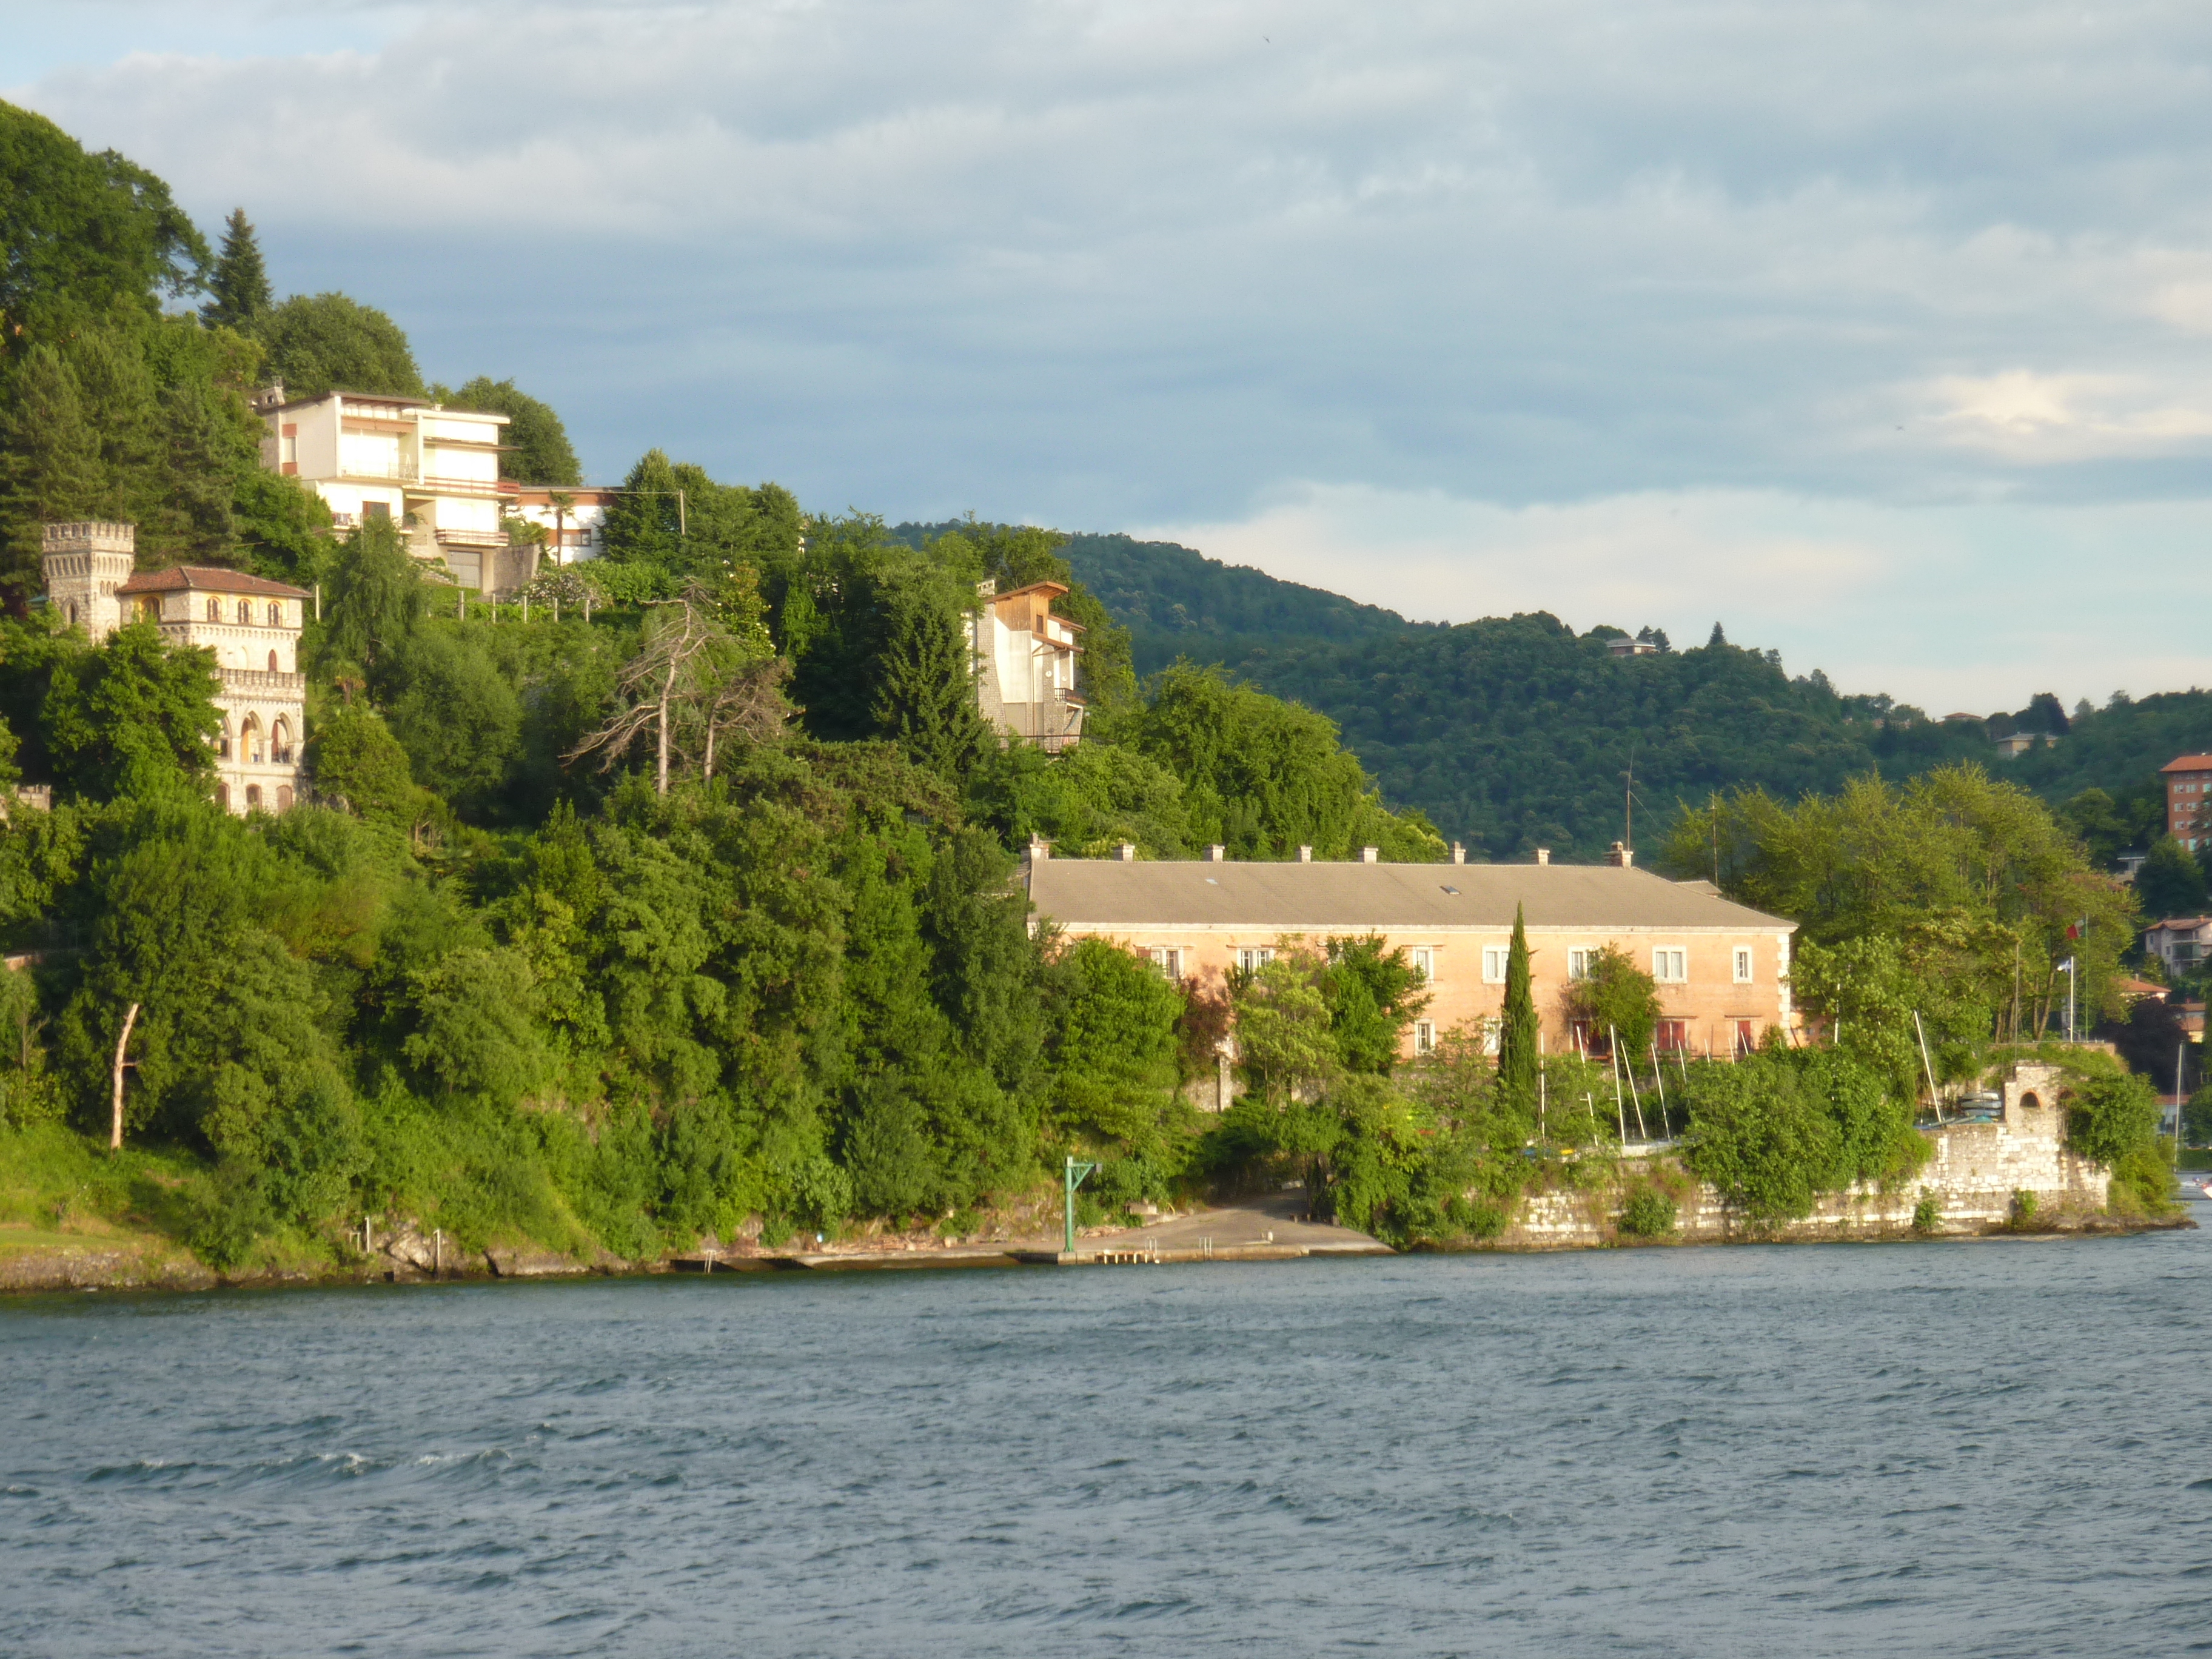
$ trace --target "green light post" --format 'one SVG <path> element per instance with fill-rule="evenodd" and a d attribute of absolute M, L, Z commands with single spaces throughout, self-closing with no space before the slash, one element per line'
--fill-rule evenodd
<path fill-rule="evenodd" d="M 1065 1254 L 1073 1255 L 1075 1249 L 1074 1196 L 1077 1189 L 1086 1177 L 1100 1167 L 1097 1163 L 1079 1163 L 1070 1156 L 1065 1161 L 1064 1177 Z"/>

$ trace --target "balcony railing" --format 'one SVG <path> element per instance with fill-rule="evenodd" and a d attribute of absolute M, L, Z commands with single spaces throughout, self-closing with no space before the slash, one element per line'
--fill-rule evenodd
<path fill-rule="evenodd" d="M 341 457 L 338 477 L 344 479 L 359 479 L 386 482 L 411 482 L 417 477 L 417 465 L 411 458 L 401 456 L 388 465 L 366 465 Z"/>
<path fill-rule="evenodd" d="M 423 491 L 452 495 L 496 495 L 518 494 L 520 486 L 513 481 L 505 480 L 458 477 L 427 473 L 419 479 L 419 486 Z"/>
<path fill-rule="evenodd" d="M 228 692 L 249 693 L 287 693 L 297 696 L 304 696 L 305 678 L 304 674 L 250 669 L 224 667 L 218 670 L 223 690 Z"/>

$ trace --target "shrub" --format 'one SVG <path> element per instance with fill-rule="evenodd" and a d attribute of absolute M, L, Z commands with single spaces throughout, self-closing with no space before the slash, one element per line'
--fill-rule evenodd
<path fill-rule="evenodd" d="M 1666 1237 L 1675 1230 L 1678 1207 L 1673 1197 L 1655 1185 L 1642 1182 L 1630 1192 L 1617 1223 L 1620 1231 L 1634 1237 L 1650 1239 Z"/>
<path fill-rule="evenodd" d="M 1785 1057 L 1760 1054 L 1729 1065 L 1698 1067 L 1686 1091 L 1691 1121 L 1685 1160 L 1692 1172 L 1714 1184 L 1729 1203 L 1761 1222 L 1800 1218 L 1811 1212 L 1817 1194 L 1834 1184 L 1839 1160 L 1838 1134 L 1830 1112 L 1802 1086 L 1798 1069 Z"/>
<path fill-rule="evenodd" d="M 1911 1224 L 1915 1231 L 1924 1235 L 1933 1233 L 1940 1224 L 1942 1218 L 1941 1205 L 1933 1194 L 1923 1192 L 1914 1209 Z"/>
<path fill-rule="evenodd" d="M 2016 1229 L 2026 1229 L 2033 1224 L 2039 1208 L 2038 1195 L 2032 1191 L 2021 1188 L 2014 1193 L 2010 1205 L 2010 1224 Z"/>

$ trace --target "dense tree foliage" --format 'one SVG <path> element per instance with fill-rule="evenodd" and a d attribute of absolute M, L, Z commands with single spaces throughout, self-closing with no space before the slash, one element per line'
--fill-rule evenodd
<path fill-rule="evenodd" d="M 318 398 L 334 390 L 410 398 L 422 398 L 427 392 L 406 336 L 387 314 L 336 291 L 311 295 L 294 295 L 270 308 L 256 325 L 255 335 L 266 349 L 269 374 L 283 384 L 288 399 Z"/>

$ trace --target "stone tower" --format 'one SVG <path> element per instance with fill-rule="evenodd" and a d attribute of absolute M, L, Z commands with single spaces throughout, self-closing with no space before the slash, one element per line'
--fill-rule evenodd
<path fill-rule="evenodd" d="M 132 575 L 135 562 L 135 526 L 126 523 L 79 521 L 44 526 L 42 567 L 49 602 L 68 625 L 84 628 L 96 644 L 122 626 L 122 605 L 116 592 Z"/>

